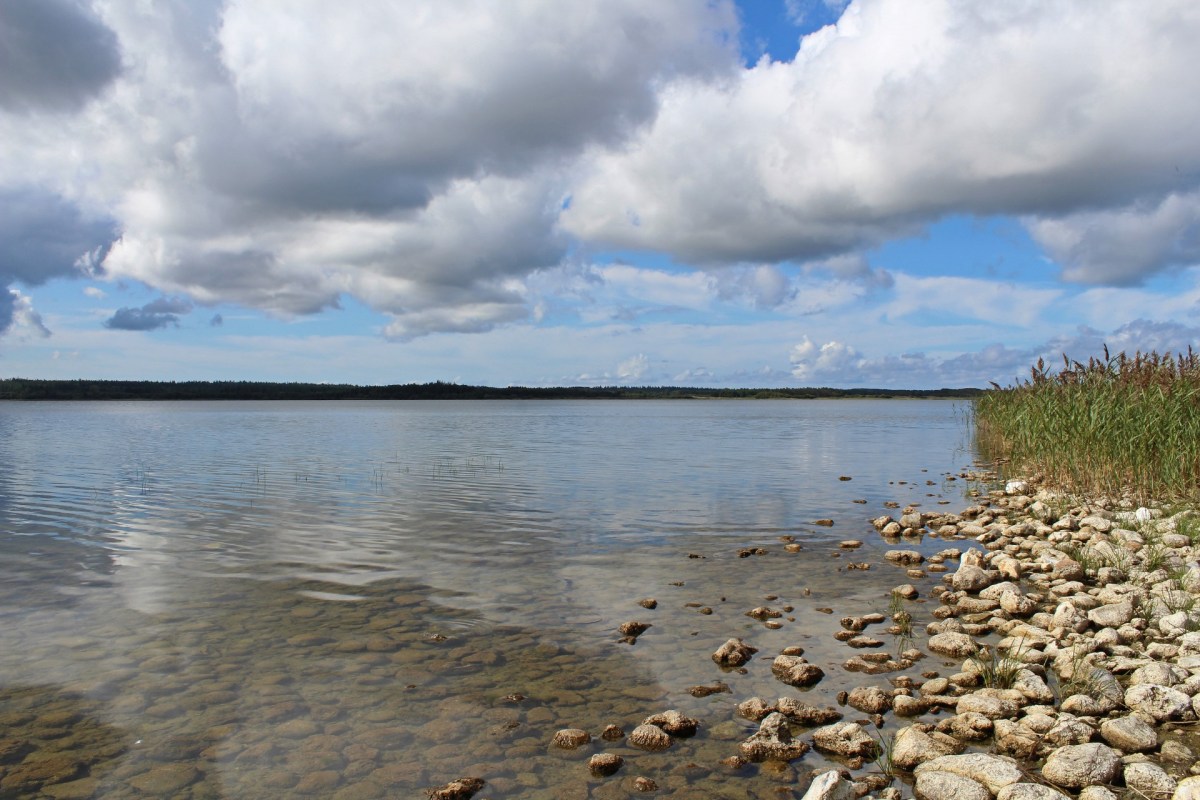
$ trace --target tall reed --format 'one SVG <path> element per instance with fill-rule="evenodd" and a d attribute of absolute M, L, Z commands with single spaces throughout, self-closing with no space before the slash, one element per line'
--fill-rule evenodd
<path fill-rule="evenodd" d="M 1159 500 L 1200 501 L 1200 356 L 1189 347 L 1187 354 L 1161 355 L 1156 352 L 1111 356 L 1105 346 L 1104 359 L 1092 358 L 1085 364 L 1064 357 L 1064 367 L 1054 373 L 1041 358 L 1028 379 L 1009 387 L 994 386 L 973 402 L 976 441 L 983 456 L 1009 461 L 1013 470 L 1026 474 L 1038 473 L 1063 488 L 1079 492 Z"/>

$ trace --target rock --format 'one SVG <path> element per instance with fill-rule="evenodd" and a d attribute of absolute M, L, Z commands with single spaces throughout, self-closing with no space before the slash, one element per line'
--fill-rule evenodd
<path fill-rule="evenodd" d="M 756 722 L 760 721 L 770 713 L 776 710 L 774 706 L 770 706 L 761 698 L 754 696 L 737 705 L 737 713 L 741 716 Z"/>
<path fill-rule="evenodd" d="M 941 756 L 960 753 L 964 747 L 951 737 L 940 734 L 935 737 L 912 725 L 902 729 L 895 734 L 892 744 L 891 755 L 892 763 L 901 769 L 912 770 L 917 765 Z"/>
<path fill-rule="evenodd" d="M 971 779 L 949 772 L 927 770 L 917 774 L 914 790 L 916 800 L 991 800 L 991 795 L 986 787 Z"/>
<path fill-rule="evenodd" d="M 1020 707 L 1018 703 L 1009 699 L 977 693 L 965 694 L 958 700 L 955 710 L 957 714 L 976 713 L 995 720 L 1015 717 L 1019 711 Z"/>
<path fill-rule="evenodd" d="M 645 598 L 638 601 L 638 603 L 641 607 L 652 610 L 656 608 L 658 604 L 656 598 Z"/>
<path fill-rule="evenodd" d="M 924 556 L 916 550 L 887 550 L 884 555 L 885 559 L 891 562 L 902 565 L 916 565 L 924 562 Z"/>
<path fill-rule="evenodd" d="M 1116 777 L 1120 764 L 1120 758 L 1112 748 L 1102 744 L 1093 743 L 1068 746 L 1056 749 L 1048 756 L 1042 770 L 1043 777 L 1052 784 L 1078 790 L 1086 786 L 1109 784 Z"/>
<path fill-rule="evenodd" d="M 730 638 L 712 654 L 712 660 L 722 667 L 737 667 L 746 664 L 758 650 L 745 644 L 740 638 Z"/>
<path fill-rule="evenodd" d="M 997 752 L 1020 759 L 1029 760 L 1034 758 L 1042 746 L 1043 740 L 1041 735 L 1033 730 L 1025 724 L 1003 719 L 995 720 L 994 727 L 995 748 Z"/>
<path fill-rule="evenodd" d="M 993 720 L 985 715 L 973 712 L 966 712 L 954 716 L 945 721 L 949 733 L 959 739 L 966 741 L 979 741 L 992 736 L 994 727 Z"/>
<path fill-rule="evenodd" d="M 1173 794 L 1177 787 L 1176 781 L 1172 778 L 1159 766 L 1151 763 L 1142 762 L 1126 764 L 1124 768 L 1124 778 L 1126 786 L 1142 797 L 1165 799 Z"/>
<path fill-rule="evenodd" d="M 654 780 L 641 776 L 639 776 L 634 779 L 633 784 L 635 789 L 640 792 L 650 792 L 658 790 L 658 785 Z"/>
<path fill-rule="evenodd" d="M 628 621 L 619 625 L 619 632 L 625 637 L 631 639 L 635 639 L 651 627 L 651 624 L 638 621 Z"/>
<path fill-rule="evenodd" d="M 892 702 L 893 713 L 899 716 L 906 717 L 919 716 L 925 713 L 929 710 L 929 703 L 923 699 L 910 697 L 905 695 L 897 695 Z"/>
<path fill-rule="evenodd" d="M 842 722 L 816 729 L 812 733 L 814 745 L 818 750 L 848 758 L 857 756 L 866 757 L 872 756 L 878 751 L 879 743 L 856 722 Z"/>
<path fill-rule="evenodd" d="M 1106 787 L 1100 786 L 1090 786 L 1084 788 L 1079 794 L 1079 800 L 1118 800 L 1117 795 Z"/>
<path fill-rule="evenodd" d="M 730 687 L 723 682 L 718 681 L 707 685 L 698 685 L 690 687 L 688 691 L 692 696 L 700 698 L 707 697 L 719 693 L 731 693 Z"/>
<path fill-rule="evenodd" d="M 1133 617 L 1133 607 L 1131 602 L 1126 601 L 1119 603 L 1100 606 L 1087 612 L 1088 619 L 1099 628 L 1117 628 L 1131 621 Z"/>
<path fill-rule="evenodd" d="M 1082 632 L 1088 629 L 1090 622 L 1086 615 L 1070 601 L 1064 601 L 1057 606 L 1052 619 L 1052 625 L 1057 628 L 1062 628 L 1068 631 Z"/>
<path fill-rule="evenodd" d="M 828 707 L 821 708 L 790 697 L 780 697 L 777 702 L 774 709 L 785 715 L 791 722 L 806 727 L 829 724 L 842 719 L 842 714 L 834 708 Z"/>
<path fill-rule="evenodd" d="M 1179 690 L 1155 684 L 1138 684 L 1128 688 L 1125 693 L 1125 704 L 1129 709 L 1149 714 L 1158 722 L 1187 719 L 1194 716 L 1190 697 Z"/>
<path fill-rule="evenodd" d="M 604 729 L 601 734 L 601 738 L 606 741 L 616 741 L 625 737 L 625 731 L 617 725 L 609 724 Z"/>
<path fill-rule="evenodd" d="M 653 752 L 665 750 L 671 746 L 671 738 L 667 733 L 657 726 L 650 724 L 643 724 L 634 729 L 627 738 L 628 744 L 641 749 Z"/>
<path fill-rule="evenodd" d="M 951 579 L 951 585 L 954 590 L 958 591 L 977 592 L 984 589 L 992 583 L 993 579 L 988 572 L 980 567 L 962 563 Z"/>
<path fill-rule="evenodd" d="M 1055 696 L 1053 692 L 1041 677 L 1029 670 L 1022 669 L 1013 684 L 1013 688 L 1019 692 L 1028 700 L 1035 703 L 1045 703 L 1050 704 L 1054 702 Z"/>
<path fill-rule="evenodd" d="M 683 715 L 678 711 L 674 709 L 650 716 L 643 721 L 643 725 L 657 726 L 671 736 L 686 737 L 694 736 L 699 724 L 698 720 Z"/>
<path fill-rule="evenodd" d="M 591 741 L 590 734 L 586 731 L 579 729 L 563 729 L 556 732 L 552 739 L 552 744 L 557 747 L 564 749 L 575 749 Z"/>
<path fill-rule="evenodd" d="M 619 770 L 624 762 L 623 758 L 618 755 L 606 753 L 599 753 L 591 756 L 588 763 L 588 767 L 592 774 L 598 777 L 610 776 Z"/>
<path fill-rule="evenodd" d="M 860 686 L 850 691 L 846 703 L 852 707 L 867 714 L 881 714 L 891 708 L 892 702 L 891 696 L 878 687 L 866 687 Z"/>
<path fill-rule="evenodd" d="M 809 663 L 801 657 L 780 655 L 775 658 L 772 665 L 772 672 L 778 680 L 790 685 L 800 687 L 812 686 L 818 682 L 824 677 L 824 673 L 818 666 Z"/>
<path fill-rule="evenodd" d="M 141 792 L 155 796 L 162 797 L 175 793 L 194 782 L 200 777 L 199 771 L 194 767 L 188 764 L 169 764 L 152 768 L 148 771 L 130 779 L 129 783 Z"/>
<path fill-rule="evenodd" d="M 963 658 L 974 654 L 978 648 L 974 641 L 967 634 L 950 632 L 937 634 L 929 638 L 927 645 L 928 649 L 936 653 L 956 658 Z"/>
<path fill-rule="evenodd" d="M 485 786 L 485 780 L 475 777 L 465 777 L 454 780 L 442 786 L 429 791 L 428 796 L 429 800 L 468 800 Z"/>
<path fill-rule="evenodd" d="M 998 794 L 995 800 L 1069 800 L 1068 796 L 1048 786 L 1031 783 L 1018 783 L 1004 787 Z"/>
<path fill-rule="evenodd" d="M 1179 782 L 1173 795 L 1171 800 L 1200 800 L 1200 776 L 1194 776 L 1185 778 Z"/>
<path fill-rule="evenodd" d="M 1131 715 L 1107 720 L 1100 724 L 1100 735 L 1113 747 L 1127 753 L 1136 752 L 1147 752 L 1157 748 L 1157 735 L 1154 729 L 1140 718 L 1136 716 Z"/>
<path fill-rule="evenodd" d="M 767 760 L 789 761 L 803 756 L 809 749 L 807 744 L 793 739 L 787 718 L 779 712 L 771 712 L 761 723 L 759 729 L 740 745 L 741 754 L 750 761 L 758 763 Z"/>
<path fill-rule="evenodd" d="M 801 800 L 855 800 L 856 794 L 853 783 L 844 779 L 837 770 L 830 770 L 815 777 Z"/>
<path fill-rule="evenodd" d="M 1151 663 L 1134 670 L 1128 681 L 1129 685 L 1150 684 L 1155 684 L 1168 687 L 1173 687 L 1187 679 L 1188 675 L 1187 671 L 1164 663 Z"/>
<path fill-rule="evenodd" d="M 973 780 L 984 786 L 986 790 L 995 795 L 1006 786 L 1021 782 L 1023 774 L 1013 759 L 980 753 L 967 753 L 969 754 L 943 756 L 921 764 L 914 771 L 918 777 L 925 771 L 949 772 Z"/>

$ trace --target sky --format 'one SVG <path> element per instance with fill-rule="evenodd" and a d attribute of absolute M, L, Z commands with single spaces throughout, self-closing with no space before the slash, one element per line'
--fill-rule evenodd
<path fill-rule="evenodd" d="M 491 385 L 857 386 L 907 388 L 1008 385 L 1041 356 L 1054 363 L 1111 351 L 1180 351 L 1200 344 L 1200 8 L 1193 0 L 853 0 L 415 0 L 344 3 L 309 0 L 0 0 L 0 377 L 404 383 L 439 380 Z"/>

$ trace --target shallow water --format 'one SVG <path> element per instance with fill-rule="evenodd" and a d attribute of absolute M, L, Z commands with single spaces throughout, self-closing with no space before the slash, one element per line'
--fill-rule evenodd
<path fill-rule="evenodd" d="M 832 638 L 842 614 L 886 610 L 889 588 L 908 579 L 879 558 L 886 547 L 866 522 L 889 500 L 959 510 L 964 484 L 943 479 L 970 463 L 962 407 L 948 401 L 580 401 L 344 403 L 190 403 L 0 404 L 0 797 L 422 797 L 424 789 L 469 774 L 488 781 L 479 798 L 630 797 L 635 775 L 658 782 L 656 797 L 798 798 L 806 772 L 827 762 L 817 753 L 788 765 L 756 765 L 731 773 L 719 765 L 756 726 L 733 713 L 741 699 L 798 694 L 770 675 L 771 657 L 793 644 L 828 673 L 808 698 L 827 705 L 840 687 L 887 681 L 846 675 L 840 665 L 853 652 Z M 659 754 L 601 741 L 569 753 L 548 744 L 559 728 L 635 727 L 644 717 L 670 707 L 701 719 L 700 733 Z M 744 674 L 721 671 L 708 656 L 732 635 L 761 649 Z M 590 777 L 586 757 L 601 751 L 622 754 L 627 764 L 611 778 Z M 773 631 L 743 613 L 762 604 L 795 607 Z M 653 624 L 633 645 L 619 642 L 618 624 L 635 619 Z M 733 691 L 695 699 L 687 688 L 718 680 Z M 860 537 L 867 546 L 835 560 L 836 542 Z M 869 571 L 843 571 L 849 559 L 874 563 Z M 786 553 L 779 537 L 794 536 L 803 552 Z M 738 549 L 758 545 L 768 553 L 739 559 Z M 654 611 L 636 604 L 657 597 Z"/>

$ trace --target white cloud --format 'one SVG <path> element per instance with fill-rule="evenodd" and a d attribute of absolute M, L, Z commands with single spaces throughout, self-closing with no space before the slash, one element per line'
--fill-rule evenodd
<path fill-rule="evenodd" d="M 1085 283 L 1120 285 L 1136 284 L 1149 275 L 1167 269 L 1200 264 L 1200 190 L 1184 193 L 1174 192 L 1114 209 L 1083 211 L 1059 217 L 1029 219 L 1027 226 L 1032 236 L 1063 268 L 1064 278 Z"/>
<path fill-rule="evenodd" d="M 617 367 L 616 372 L 616 376 L 619 381 L 627 383 L 643 379 L 647 374 L 649 370 L 649 360 L 645 355 L 640 353 L 621 362 Z"/>
<path fill-rule="evenodd" d="M 567 229 L 586 240 L 618 247 L 667 251 L 678 261 L 716 262 L 820 259 L 909 232 L 947 213 L 1054 215 L 1125 203 L 1194 185 L 1200 169 L 1200 139 L 1180 133 L 1200 129 L 1200 54 L 1192 44 L 1200 32 L 1200 7 L 1184 0 L 1154 4 L 1080 1 L 1038 5 L 864 0 L 851 5 L 837 24 L 806 37 L 794 62 L 763 62 L 726 81 L 679 79 L 664 89 L 662 112 L 628 147 L 593 152 L 563 220 Z"/>
<path fill-rule="evenodd" d="M 818 346 L 808 336 L 804 336 L 799 343 L 793 347 L 790 355 L 791 373 L 799 382 L 807 384 L 814 381 L 829 380 L 840 383 L 850 375 L 857 375 L 864 362 L 860 353 L 852 347 L 840 341 L 830 341 Z"/>

